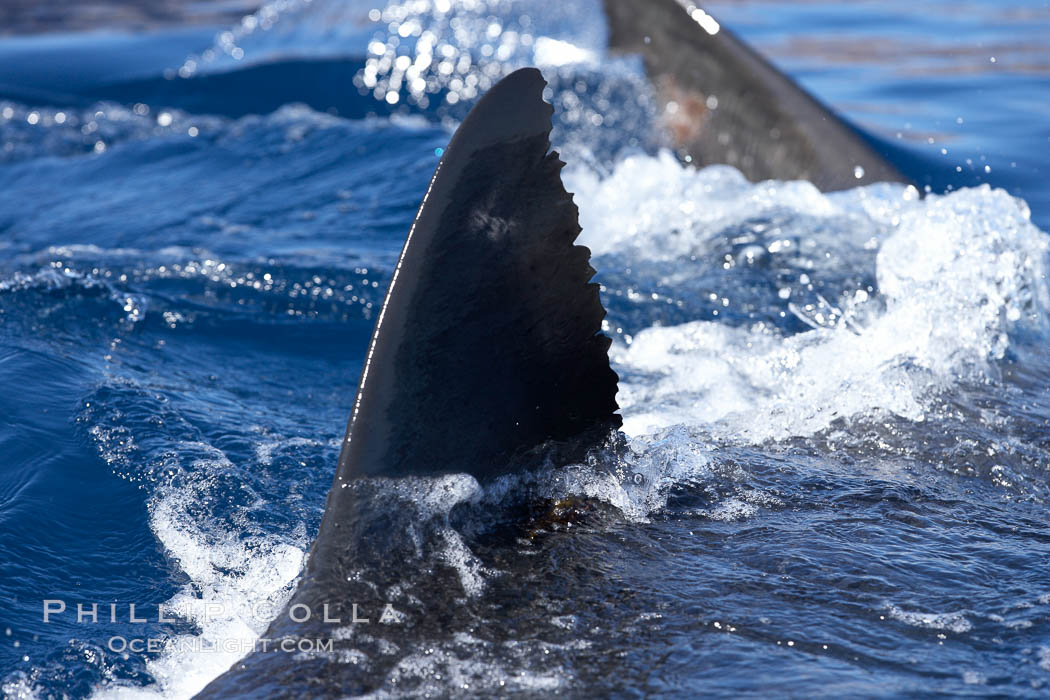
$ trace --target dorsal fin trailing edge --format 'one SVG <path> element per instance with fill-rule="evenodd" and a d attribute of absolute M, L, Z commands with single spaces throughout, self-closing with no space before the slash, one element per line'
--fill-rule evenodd
<path fill-rule="evenodd" d="M 573 244 L 580 232 L 577 209 L 559 176 L 563 164 L 549 148 L 552 108 L 541 96 L 546 83 L 537 69 L 521 69 L 499 82 L 479 101 L 459 127 L 440 162 L 409 233 L 372 338 L 338 466 L 334 493 L 346 481 L 365 475 L 395 476 L 465 471 L 481 478 L 505 469 L 510 458 L 546 442 L 584 434 L 604 436 L 622 424 L 616 405 L 617 377 L 608 363 L 609 338 L 600 333 L 604 315 L 587 248 Z"/>

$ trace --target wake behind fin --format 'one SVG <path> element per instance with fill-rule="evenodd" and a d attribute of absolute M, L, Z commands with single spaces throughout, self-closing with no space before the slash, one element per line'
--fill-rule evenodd
<path fill-rule="evenodd" d="M 618 382 L 606 356 L 611 340 L 600 332 L 604 315 L 587 248 L 573 244 L 580 231 L 577 208 L 560 180 L 561 160 L 548 148 L 553 108 L 541 98 L 546 83 L 537 69 L 522 69 L 504 78 L 481 99 L 456 131 L 438 166 L 409 233 L 373 335 L 339 462 L 333 493 L 346 481 L 365 475 L 395 476 L 465 471 L 481 478 L 506 468 L 508 460 L 549 440 L 563 440 L 583 434 L 605 435 L 622 424 L 615 400 Z"/>
<path fill-rule="evenodd" d="M 907 177 L 877 151 L 857 130 L 832 112 L 690 0 L 603 0 L 610 31 L 609 48 L 617 52 L 640 55 L 664 117 L 665 127 L 679 153 L 699 167 L 719 163 L 733 165 L 752 181 L 769 179 L 810 181 L 823 191 L 841 190 L 880 181 L 911 182 Z"/>

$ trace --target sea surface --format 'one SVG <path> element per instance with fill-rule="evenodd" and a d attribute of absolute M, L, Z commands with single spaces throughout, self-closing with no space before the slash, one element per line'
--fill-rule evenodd
<path fill-rule="evenodd" d="M 807 182 L 749 182 L 731 167 L 688 168 L 647 136 L 655 111 L 636 59 L 607 55 L 605 25 L 597 1 L 413 0 L 389 3 L 277 0 L 228 24 L 177 13 L 145 26 L 43 20 L 0 38 L 0 691 L 4 697 L 188 698 L 240 657 L 291 593 L 323 510 L 371 329 L 406 232 L 452 129 L 487 86 L 516 66 L 539 65 L 550 82 L 558 147 L 602 289 L 629 451 L 618 458 L 479 484 L 465 475 L 406 483 L 435 540 L 402 563 L 405 591 L 435 570 L 448 572 L 448 610 L 474 616 L 463 630 L 386 650 L 383 664 L 361 652 L 344 662 L 394 669 L 374 679 L 374 697 L 475 695 L 900 697 L 940 695 L 1043 697 L 1050 692 L 1050 184 L 1050 7 L 1045 1 L 711 2 L 706 9 L 906 162 L 919 187 L 882 184 L 826 195 Z M 573 502 L 586 516 L 513 523 L 506 515 L 520 502 Z M 98 605 L 97 621 L 77 618 L 76 605 Z M 44 622 L 44 600 L 67 605 Z M 491 520 L 514 536 L 492 536 Z"/>

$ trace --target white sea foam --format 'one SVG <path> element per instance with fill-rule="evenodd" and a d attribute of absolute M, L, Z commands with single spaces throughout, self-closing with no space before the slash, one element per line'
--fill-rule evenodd
<path fill-rule="evenodd" d="M 929 629 L 949 631 L 960 634 L 972 630 L 972 624 L 961 612 L 949 613 L 930 613 L 904 610 L 894 605 L 887 605 L 887 611 L 891 618 L 911 626 Z"/>
<path fill-rule="evenodd" d="M 209 475 L 232 466 L 220 454 L 214 464 L 199 462 L 192 466 L 201 477 L 190 485 L 177 489 L 162 488 L 153 498 L 150 509 L 150 525 L 158 540 L 191 581 L 163 605 L 165 615 L 191 622 L 196 632 L 164 639 L 164 650 L 146 663 L 155 684 L 144 687 L 107 683 L 97 690 L 93 698 L 188 698 L 248 653 L 269 622 L 286 604 L 303 564 L 307 542 L 303 527 L 289 537 L 276 535 L 247 537 L 201 520 L 192 512 L 200 499 L 208 499 L 212 490 Z"/>
<path fill-rule="evenodd" d="M 39 690 L 33 686 L 31 682 L 25 674 L 13 674 L 5 678 L 0 688 L 0 693 L 6 700 L 36 700 L 40 697 Z"/>
<path fill-rule="evenodd" d="M 724 166 L 694 171 L 668 156 L 628 158 L 604 179 L 590 172 L 569 173 L 569 188 L 576 191 L 584 234 L 580 239 L 609 264 L 629 266 L 640 260 L 673 259 L 694 255 L 728 226 L 775 213 L 779 220 L 804 219 L 811 230 L 810 249 L 877 249 L 873 272 L 878 289 L 844 290 L 843 299 L 821 301 L 831 312 L 808 309 L 812 331 L 785 336 L 763 324 L 735 328 L 707 319 L 642 330 L 628 343 L 618 339 L 612 351 L 613 363 L 622 376 L 642 378 L 622 382 L 619 397 L 628 434 L 643 435 L 673 424 L 700 427 L 718 437 L 751 443 L 815 434 L 837 419 L 881 413 L 922 421 L 932 393 L 987 370 L 1009 347 L 1011 334 L 1023 326 L 1043 328 L 1047 325 L 1046 238 L 1030 221 L 1027 205 L 1004 192 L 984 186 L 920 200 L 913 188 L 885 184 L 825 196 L 808 183 L 748 183 L 735 171 Z M 786 243 L 774 237 L 766 251 L 775 256 Z"/>
<path fill-rule="evenodd" d="M 542 670 L 523 670 L 505 662 L 506 657 L 527 656 L 537 644 L 533 642 L 508 642 L 500 645 L 458 633 L 448 647 L 430 647 L 404 656 L 391 671 L 382 687 L 366 696 L 375 700 L 405 696 L 405 688 L 412 688 L 411 695 L 417 697 L 445 696 L 452 690 L 467 694 L 480 694 L 502 695 L 509 692 L 556 693 L 572 674 L 554 662 Z"/>
<path fill-rule="evenodd" d="M 1042 670 L 1050 672 L 1050 647 L 1044 646 L 1040 646 L 1038 652 L 1038 662 L 1039 666 Z"/>

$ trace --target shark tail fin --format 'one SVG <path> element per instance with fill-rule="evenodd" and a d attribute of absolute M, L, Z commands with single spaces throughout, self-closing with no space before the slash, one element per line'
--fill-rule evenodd
<path fill-rule="evenodd" d="M 910 182 L 861 132 L 831 111 L 698 6 L 701 0 L 602 0 L 610 29 L 609 46 L 615 52 L 640 55 L 664 117 L 665 127 L 679 154 L 699 166 L 725 162 L 736 167 L 750 179 L 808 180 L 824 191 L 840 190 L 882 181 Z"/>

